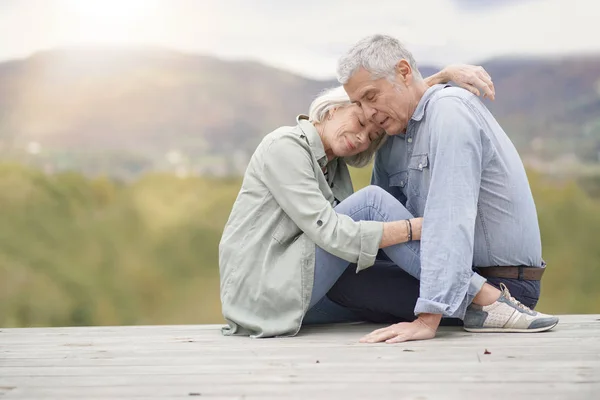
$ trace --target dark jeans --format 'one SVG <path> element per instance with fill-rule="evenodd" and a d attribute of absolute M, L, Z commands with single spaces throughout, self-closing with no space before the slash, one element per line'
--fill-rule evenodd
<path fill-rule="evenodd" d="M 328 299 L 340 306 L 356 314 L 356 320 L 360 320 L 378 323 L 394 323 L 415 320 L 414 309 L 419 293 L 419 281 L 389 261 L 379 260 L 374 266 L 356 274 L 356 264 L 351 264 L 337 281 L 327 294 Z M 499 283 L 504 283 L 513 297 L 530 308 L 534 308 L 539 298 L 540 292 L 540 281 L 529 281 L 514 279 L 488 278 L 488 283 L 499 288 Z M 442 320 L 442 325 L 462 325 L 460 319 L 446 318 Z"/>

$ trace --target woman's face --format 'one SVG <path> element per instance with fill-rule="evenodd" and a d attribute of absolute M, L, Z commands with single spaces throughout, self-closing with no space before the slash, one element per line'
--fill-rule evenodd
<path fill-rule="evenodd" d="M 366 118 L 361 108 L 354 104 L 338 108 L 329 112 L 328 119 L 323 126 L 323 139 L 326 153 L 328 149 L 334 157 L 345 157 L 352 156 L 367 150 L 372 142 L 384 134 L 383 129 L 373 122 L 369 122 Z"/>

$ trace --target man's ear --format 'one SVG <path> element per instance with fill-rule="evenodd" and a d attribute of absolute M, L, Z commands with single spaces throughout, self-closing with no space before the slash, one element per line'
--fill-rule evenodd
<path fill-rule="evenodd" d="M 409 63 L 404 59 L 400 59 L 402 60 L 398 61 L 395 67 L 396 77 L 397 80 L 407 85 L 412 82 L 412 69 Z"/>

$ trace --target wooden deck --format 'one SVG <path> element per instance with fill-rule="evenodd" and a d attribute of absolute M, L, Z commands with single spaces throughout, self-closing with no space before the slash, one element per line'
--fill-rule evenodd
<path fill-rule="evenodd" d="M 600 399 L 600 315 L 561 316 L 561 323 L 551 332 L 536 334 L 470 334 L 458 328 L 443 328 L 435 340 L 394 345 L 370 345 L 357 343 L 358 337 L 376 327 L 369 325 L 341 325 L 306 329 L 297 338 L 253 340 L 246 338 L 222 337 L 217 326 L 170 326 L 0 329 L 0 399 L 53 399 L 192 398 L 245 399 L 279 398 L 286 399 L 481 399 Z"/>

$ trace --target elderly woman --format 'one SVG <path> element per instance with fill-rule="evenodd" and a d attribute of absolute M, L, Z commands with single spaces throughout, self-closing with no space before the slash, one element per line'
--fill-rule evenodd
<path fill-rule="evenodd" d="M 359 107 L 351 103 L 342 87 L 323 92 L 311 105 L 308 116 L 298 116 L 296 125 L 279 128 L 267 135 L 255 151 L 246 171 L 242 186 L 224 230 L 219 249 L 222 309 L 228 325 L 223 331 L 226 335 L 248 335 L 254 337 L 294 336 L 304 324 L 349 321 L 359 319 L 352 312 L 330 301 L 326 294 L 352 262 L 358 271 L 372 266 L 381 248 L 391 261 L 412 275 L 418 277 L 418 247 L 410 245 L 421 238 L 421 218 L 412 218 L 401 203 L 382 189 L 371 186 L 354 193 L 347 165 L 362 167 L 367 165 L 386 137 L 379 127 L 367 120 Z M 481 77 L 481 69 L 455 65 L 426 80 L 429 85 L 452 79 L 462 86 L 474 90 L 470 84 L 478 79 L 488 80 L 487 74 Z M 493 96 L 491 82 L 487 94 Z"/>

